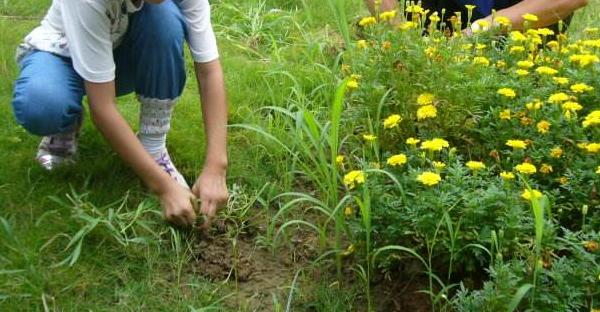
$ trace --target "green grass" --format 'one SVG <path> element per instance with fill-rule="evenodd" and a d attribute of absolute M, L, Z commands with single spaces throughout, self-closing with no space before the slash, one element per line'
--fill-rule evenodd
<path fill-rule="evenodd" d="M 160 220 L 158 203 L 133 174 L 110 149 L 87 118 L 81 134 L 80 161 L 75 166 L 49 173 L 36 166 L 33 158 L 39 138 L 29 135 L 15 123 L 10 105 L 13 83 L 19 72 L 13 58 L 15 47 L 30 30 L 37 25 L 51 1 L 47 0 L 4 0 L 0 6 L 0 143 L 0 311 L 43 310 L 45 306 L 53 310 L 150 310 L 181 311 L 212 306 L 216 309 L 236 311 L 245 305 L 220 304 L 219 300 L 235 290 L 232 281 L 223 287 L 219 281 L 208 281 L 189 270 L 192 239 L 174 233 Z M 222 1 L 214 1 L 213 22 L 218 33 L 230 104 L 230 123 L 268 123 L 270 116 L 259 111 L 264 105 L 283 106 L 293 99 L 294 81 L 272 74 L 277 71 L 294 73 L 299 92 L 308 92 L 323 83 L 334 79 L 314 63 L 332 66 L 342 38 L 336 34 L 337 23 L 326 2 L 280 0 L 272 1 L 245 0 L 237 2 L 234 7 Z M 266 183 L 281 184 L 281 170 L 287 167 L 287 156 L 273 151 L 272 143 L 249 131 L 231 129 L 229 141 L 230 166 L 228 176 L 228 185 L 241 185 L 247 194 L 254 194 Z M 123 246 L 110 230 L 102 227 L 94 229 L 84 241 L 78 261 L 72 266 L 54 266 L 70 254 L 74 249 L 66 249 L 69 238 L 87 224 L 84 219 L 73 217 L 74 205 L 60 205 L 53 197 L 65 202 L 72 189 L 78 194 L 87 194 L 84 202 L 100 208 L 100 220 L 109 220 L 109 208 L 118 208 L 114 203 L 126 197 L 122 217 L 133 222 L 127 214 L 144 204 L 148 212 L 133 226 L 151 242 Z M 195 80 L 189 80 L 174 117 L 173 128 L 169 136 L 169 148 L 174 159 L 188 180 L 194 179 L 202 164 L 204 140 Z M 346 310 L 355 298 L 350 294 L 341 296 L 333 294 L 331 289 L 319 287 L 316 295 L 320 302 L 302 305 L 321 311 Z M 573 25 L 574 33 L 598 20 L 600 0 L 593 0 L 587 9 L 578 14 Z M 119 107 L 125 117 L 136 127 L 138 106 L 132 95 L 119 99 Z M 346 13 L 351 23 L 364 9 L 360 0 L 346 2 Z M 315 110 L 325 108 L 329 101 L 313 103 Z M 282 297 L 293 278 L 275 294 Z M 259 208 L 251 210 L 248 219 L 263 213 Z"/>

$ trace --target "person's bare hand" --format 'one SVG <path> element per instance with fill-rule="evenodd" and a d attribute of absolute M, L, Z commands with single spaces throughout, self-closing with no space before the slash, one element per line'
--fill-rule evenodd
<path fill-rule="evenodd" d="M 226 184 L 226 175 L 225 170 L 207 167 L 206 166 L 191 189 L 193 194 L 199 198 L 201 202 L 200 212 L 206 216 L 206 221 L 203 227 L 206 228 L 210 227 L 211 222 L 217 211 L 222 205 L 226 203 L 229 196 Z"/>
<path fill-rule="evenodd" d="M 164 216 L 165 220 L 175 225 L 186 227 L 192 226 L 195 222 L 196 218 L 196 214 L 194 208 L 195 197 L 189 190 L 181 186 L 174 181 L 173 182 L 164 193 L 159 195 L 161 204 L 163 208 Z"/>

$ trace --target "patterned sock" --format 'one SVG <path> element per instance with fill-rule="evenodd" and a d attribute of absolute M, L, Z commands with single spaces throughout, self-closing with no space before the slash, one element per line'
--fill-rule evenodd
<path fill-rule="evenodd" d="M 167 134 L 170 128 L 170 122 L 173 109 L 177 99 L 171 100 L 169 99 L 165 100 L 155 99 L 138 96 L 138 100 L 141 102 L 140 117 L 140 128 L 138 136 L 145 149 L 153 156 L 159 156 L 160 153 L 166 149 L 166 140 Z"/>

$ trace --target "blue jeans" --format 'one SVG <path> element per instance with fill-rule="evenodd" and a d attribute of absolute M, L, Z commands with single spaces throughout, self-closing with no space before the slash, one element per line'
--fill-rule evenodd
<path fill-rule="evenodd" d="M 114 58 L 116 66 L 116 74 L 115 85 L 118 97 L 135 91 L 139 96 L 156 99 L 176 99 L 182 93 L 186 80 L 183 50 L 186 33 L 185 21 L 178 7 L 170 0 L 157 5 L 145 3 L 143 9 L 130 16 L 130 24 L 120 46 L 114 50 Z M 49 135 L 73 131 L 77 127 L 83 113 L 82 100 L 85 92 L 83 79 L 74 70 L 71 59 L 43 51 L 33 50 L 20 60 L 21 72 L 16 82 L 12 104 L 16 121 L 30 132 L 37 135 Z"/>

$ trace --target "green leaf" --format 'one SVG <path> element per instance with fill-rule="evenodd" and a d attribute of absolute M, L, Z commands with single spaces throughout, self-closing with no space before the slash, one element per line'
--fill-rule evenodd
<path fill-rule="evenodd" d="M 511 301 L 508 306 L 507 312 L 511 312 L 515 311 L 522 300 L 527 293 L 533 286 L 533 285 L 528 283 L 521 286 L 514 295 Z"/>

